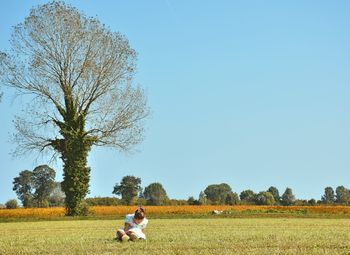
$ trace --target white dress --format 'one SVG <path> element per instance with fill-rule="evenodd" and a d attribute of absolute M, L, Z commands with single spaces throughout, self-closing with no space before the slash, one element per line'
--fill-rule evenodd
<path fill-rule="evenodd" d="M 145 229 L 148 223 L 148 221 L 145 217 L 139 224 L 136 224 L 134 221 L 134 214 L 127 214 L 125 218 L 125 223 L 126 223 L 130 226 L 128 230 L 129 231 L 134 233 L 137 237 L 142 239 L 146 239 L 146 237 L 142 230 Z M 121 231 L 124 232 L 124 229 L 120 229 L 117 231 Z"/>

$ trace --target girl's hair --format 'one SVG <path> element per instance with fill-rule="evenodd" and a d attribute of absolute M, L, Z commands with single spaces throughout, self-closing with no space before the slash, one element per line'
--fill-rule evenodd
<path fill-rule="evenodd" d="M 138 207 L 135 212 L 134 214 L 134 218 L 136 219 L 140 219 L 140 220 L 144 219 L 145 215 L 145 211 L 143 207 Z"/>

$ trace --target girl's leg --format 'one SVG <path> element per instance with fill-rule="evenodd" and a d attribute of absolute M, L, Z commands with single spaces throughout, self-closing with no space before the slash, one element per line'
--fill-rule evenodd
<path fill-rule="evenodd" d="M 133 232 L 131 232 L 129 236 L 131 241 L 136 241 L 140 238 Z"/>
<path fill-rule="evenodd" d="M 131 241 L 136 241 L 141 239 L 145 240 L 146 238 L 145 234 L 141 231 L 143 230 L 138 229 L 134 229 L 130 231 L 130 234 L 128 233 L 129 236 Z"/>
<path fill-rule="evenodd" d="M 127 236 L 123 229 L 118 229 L 116 234 L 116 238 L 121 241 L 128 241 L 129 239 L 128 234 Z"/>

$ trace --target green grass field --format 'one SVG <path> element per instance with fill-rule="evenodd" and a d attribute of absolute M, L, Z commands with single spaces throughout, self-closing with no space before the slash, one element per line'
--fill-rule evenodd
<path fill-rule="evenodd" d="M 122 226 L 123 221 L 99 220 L 44 221 L 38 222 L 20 222 L 0 223 L 0 254 L 96 254 L 333 254 L 350 254 L 350 219 L 307 219 L 291 218 L 287 219 L 279 218 L 224 219 L 220 218 L 216 219 L 151 219 L 146 232 L 148 240 L 143 242 L 134 242 L 122 243 L 114 241 L 114 233 L 116 228 Z"/>

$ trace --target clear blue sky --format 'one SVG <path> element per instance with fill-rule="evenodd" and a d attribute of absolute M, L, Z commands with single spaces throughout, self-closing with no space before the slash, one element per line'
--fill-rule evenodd
<path fill-rule="evenodd" d="M 350 1 L 186 1 L 163 0 L 147 1 L 67 1 L 90 16 L 96 16 L 113 30 L 124 34 L 138 53 L 138 71 L 134 81 L 146 88 L 152 113 L 147 125 L 146 140 L 136 148 L 140 151 L 128 156 L 109 149 L 92 149 L 88 163 L 92 167 L 90 196 L 110 196 L 114 184 L 127 174 L 141 177 L 143 187 L 155 181 L 162 183 L 171 198 L 186 198 L 197 195 L 209 184 L 227 182 L 236 193 L 249 188 L 257 192 L 274 185 L 282 192 L 287 186 L 292 188 L 298 198 L 320 198 L 326 186 L 350 186 Z M 46 163 L 45 158 L 40 158 L 35 162 L 32 157 L 13 159 L 8 153 L 15 147 L 7 141 L 13 129 L 12 120 L 21 108 L 21 100 L 13 101 L 13 91 L 3 88 L 5 94 L 0 106 L 1 129 L 0 134 L 0 204 L 15 196 L 12 187 L 12 180 L 23 169 L 33 169 L 36 165 Z M 22 21 L 31 7 L 47 1 L 30 1 L 9 0 L 0 2 L 0 51 L 8 48 L 12 26 Z M 53 167 L 57 170 L 57 180 L 62 180 L 62 166 L 59 160 Z"/>

